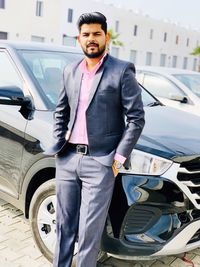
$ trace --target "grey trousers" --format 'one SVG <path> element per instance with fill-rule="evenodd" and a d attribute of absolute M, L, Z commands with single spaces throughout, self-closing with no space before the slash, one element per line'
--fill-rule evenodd
<path fill-rule="evenodd" d="M 56 159 L 56 184 L 57 206 L 57 215 L 56 222 L 57 226 L 56 230 L 57 238 L 57 242 L 54 257 L 53 267 L 71 267 L 75 242 L 78 234 L 78 253 L 76 257 L 76 267 L 95 267 L 100 246 L 101 238 L 107 215 L 109 206 L 112 196 L 115 179 L 113 173 L 112 168 L 101 164 L 90 156 L 68 152 L 67 154 Z"/>

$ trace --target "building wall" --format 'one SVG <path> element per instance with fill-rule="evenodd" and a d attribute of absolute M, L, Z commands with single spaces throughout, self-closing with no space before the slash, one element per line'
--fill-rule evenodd
<path fill-rule="evenodd" d="M 60 13 L 61 5 L 61 0 L 43 0 L 43 16 L 36 16 L 36 0 L 5 0 L 5 9 L 0 9 L 0 32 L 3 31 L 8 32 L 8 39 L 15 41 L 31 41 L 31 36 L 39 37 L 44 38 L 44 42 L 54 42 L 56 43 L 61 42 L 60 33 L 60 23 L 58 14 Z"/>
<path fill-rule="evenodd" d="M 78 0 L 41 0 L 43 7 L 43 11 L 41 16 L 36 16 L 36 4 L 37 0 L 5 0 L 5 9 L 0 9 L 0 32 L 7 32 L 9 40 L 32 41 L 41 41 L 67 45 L 78 46 L 75 38 L 78 33 L 76 26 L 76 22 L 81 13 L 93 11 L 100 11 L 106 15 L 108 22 L 108 28 L 112 28 L 116 32 L 117 29 L 119 34 L 119 40 L 123 42 L 123 47 L 117 47 L 110 45 L 110 53 L 123 59 L 132 61 L 137 65 L 161 65 L 169 67 L 172 66 L 180 68 L 194 69 L 194 61 L 196 58 L 196 70 L 198 59 L 190 54 L 195 47 L 200 44 L 200 32 L 182 27 L 171 22 L 164 21 L 153 19 L 145 15 L 126 9 L 116 7 L 112 5 L 105 4 L 99 1 L 91 0 L 84 1 Z M 118 29 L 116 27 L 116 21 L 118 21 Z M 166 38 L 164 41 L 164 34 Z"/>

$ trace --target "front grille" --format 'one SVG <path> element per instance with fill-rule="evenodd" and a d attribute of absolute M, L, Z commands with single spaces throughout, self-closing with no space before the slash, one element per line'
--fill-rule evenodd
<path fill-rule="evenodd" d="M 179 172 L 177 176 L 178 180 L 181 181 L 191 181 L 195 184 L 197 185 L 200 184 L 200 172 L 196 173 L 198 172 L 191 173 L 187 171 L 188 172 Z"/>
<path fill-rule="evenodd" d="M 179 171 L 177 175 L 177 178 L 180 183 L 182 191 L 184 191 L 184 192 L 194 205 L 199 209 L 200 209 L 200 161 L 198 156 L 195 160 L 190 161 L 186 162 L 182 162 L 180 165 Z"/>
<path fill-rule="evenodd" d="M 199 171 L 200 173 L 200 157 L 197 157 L 196 159 L 189 161 L 183 162 L 181 163 L 181 167 L 185 168 L 189 171 Z"/>
<path fill-rule="evenodd" d="M 193 236 L 187 244 L 191 244 L 195 242 L 200 241 L 200 228 Z"/>

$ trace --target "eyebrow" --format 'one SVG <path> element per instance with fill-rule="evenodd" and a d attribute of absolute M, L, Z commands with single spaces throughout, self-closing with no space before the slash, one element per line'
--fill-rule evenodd
<path fill-rule="evenodd" d="M 86 34 L 90 33 L 94 34 L 101 33 L 101 31 L 91 32 L 87 31 L 83 31 L 85 32 L 82 32 L 82 34 Z"/>

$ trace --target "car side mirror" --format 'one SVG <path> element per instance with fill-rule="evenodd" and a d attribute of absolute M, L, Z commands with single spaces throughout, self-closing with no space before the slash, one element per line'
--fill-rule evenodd
<path fill-rule="evenodd" d="M 19 87 L 15 86 L 3 86 L 5 87 L 0 87 L 0 104 L 5 105 L 11 105 L 20 106 L 20 108 L 19 112 L 21 113 L 23 117 L 29 120 L 31 120 L 33 117 L 34 109 L 33 104 L 30 98 L 23 95 L 25 94 L 23 92 Z"/>
<path fill-rule="evenodd" d="M 24 96 L 23 92 L 19 87 L 15 86 L 3 86 L 5 87 L 0 87 L 0 104 L 7 105 L 12 105 L 21 106 L 26 102 L 28 101 L 28 98 Z M 30 102 L 30 99 L 29 100 Z"/>
<path fill-rule="evenodd" d="M 169 98 L 172 100 L 181 102 L 182 103 L 188 103 L 188 99 L 187 96 L 178 95 L 170 94 Z"/>
<path fill-rule="evenodd" d="M 188 103 L 188 99 L 187 96 L 184 96 L 181 102 L 182 103 Z"/>

